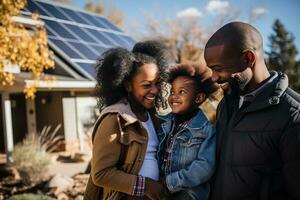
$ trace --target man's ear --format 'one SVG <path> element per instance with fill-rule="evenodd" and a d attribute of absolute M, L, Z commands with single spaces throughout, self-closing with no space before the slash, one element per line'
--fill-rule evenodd
<path fill-rule="evenodd" d="M 198 105 L 199 104 L 203 103 L 206 99 L 206 94 L 202 92 L 200 94 L 199 92 L 196 96 L 195 101 Z"/>
<path fill-rule="evenodd" d="M 132 92 L 132 87 L 129 81 L 125 81 L 124 84 L 124 86 L 126 90 L 128 93 Z"/>
<path fill-rule="evenodd" d="M 256 60 L 256 56 L 255 52 L 251 50 L 247 50 L 244 54 L 244 61 L 247 66 L 247 67 L 251 67 L 251 68 L 253 67 Z"/>

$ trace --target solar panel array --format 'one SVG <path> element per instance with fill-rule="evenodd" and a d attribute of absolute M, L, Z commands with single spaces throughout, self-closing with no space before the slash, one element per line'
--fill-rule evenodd
<path fill-rule="evenodd" d="M 43 21 L 44 21 L 48 36 L 48 43 L 53 50 L 71 63 L 71 65 L 88 78 L 93 79 L 95 76 L 95 71 L 94 67 L 97 59 L 106 49 L 119 46 L 131 49 L 134 43 L 133 39 L 105 18 L 101 16 L 80 10 L 75 10 L 67 7 L 36 0 L 28 0 L 25 12 L 38 13 Z"/>

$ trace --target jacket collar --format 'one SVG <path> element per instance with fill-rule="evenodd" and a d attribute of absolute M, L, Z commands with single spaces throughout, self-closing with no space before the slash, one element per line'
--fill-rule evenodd
<path fill-rule="evenodd" d="M 136 116 L 132 111 L 129 102 L 125 99 L 123 99 L 118 102 L 110 106 L 104 108 L 101 112 L 99 118 L 100 119 L 104 116 L 109 113 L 116 113 L 120 115 L 125 121 L 124 127 L 125 126 L 135 123 L 138 120 Z"/>
<path fill-rule="evenodd" d="M 187 129 L 201 129 L 205 124 L 204 122 L 208 121 L 208 120 L 204 113 L 199 109 L 197 113 L 187 125 Z M 162 126 L 164 127 L 168 126 L 167 127 L 171 128 L 172 123 L 176 122 L 175 121 L 175 115 L 173 113 L 169 113 L 169 114 L 162 116 L 158 116 L 163 122 L 162 121 Z"/>
<path fill-rule="evenodd" d="M 270 84 L 263 89 L 255 98 L 249 106 L 245 108 L 242 112 L 250 112 L 258 110 L 275 105 L 279 104 L 280 102 L 280 98 L 288 87 L 288 79 L 287 75 L 280 72 L 278 72 L 278 75 L 276 79 Z M 273 71 L 271 74 L 277 73 Z"/>

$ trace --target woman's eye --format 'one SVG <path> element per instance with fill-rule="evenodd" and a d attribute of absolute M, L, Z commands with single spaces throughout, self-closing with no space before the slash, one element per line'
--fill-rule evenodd
<path fill-rule="evenodd" d="M 141 86 L 144 88 L 148 88 L 152 85 L 148 84 L 146 84 Z"/>

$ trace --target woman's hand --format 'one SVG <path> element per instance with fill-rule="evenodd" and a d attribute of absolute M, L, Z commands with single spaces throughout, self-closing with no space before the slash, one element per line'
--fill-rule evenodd
<path fill-rule="evenodd" d="M 146 177 L 145 184 L 145 194 L 149 199 L 154 200 L 159 200 L 164 198 L 168 196 L 169 196 L 169 194 L 168 190 L 162 183 L 151 179 Z"/>

